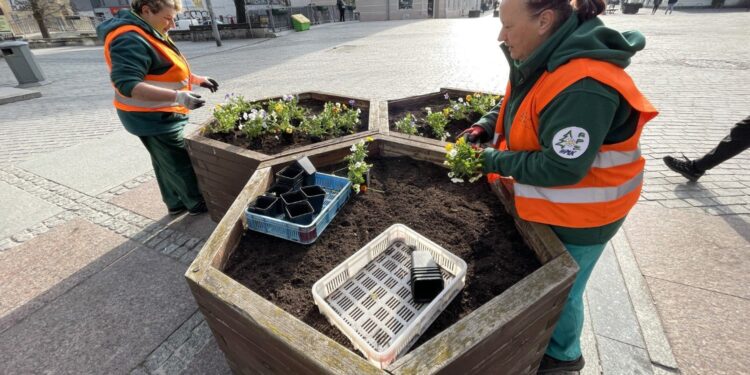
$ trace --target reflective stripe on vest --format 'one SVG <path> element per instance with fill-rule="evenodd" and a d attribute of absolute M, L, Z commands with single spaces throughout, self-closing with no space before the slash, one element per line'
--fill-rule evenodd
<path fill-rule="evenodd" d="M 625 196 L 642 185 L 643 179 L 643 173 L 639 173 L 638 175 L 621 185 L 613 187 L 593 187 L 569 189 L 546 188 L 514 182 L 514 191 L 516 196 L 535 199 L 542 199 L 556 203 L 603 203 L 613 201 Z"/>
<path fill-rule="evenodd" d="M 534 152 L 541 151 L 538 129 L 539 125 L 539 116 L 547 104 L 570 85 L 588 76 L 616 90 L 639 114 L 636 131 L 630 138 L 618 143 L 601 146 L 586 176 L 576 184 L 556 187 L 542 187 L 513 182 L 516 210 L 522 219 L 566 227 L 582 228 L 602 226 L 623 218 L 637 201 L 643 181 L 643 168 L 645 161 L 642 157 L 638 141 L 644 125 L 658 113 L 643 95 L 639 92 L 630 78 L 622 69 L 609 63 L 588 59 L 574 59 L 552 72 L 543 73 L 521 103 L 516 111 L 508 134 L 504 134 L 505 105 L 511 96 L 510 83 L 506 90 L 506 98 L 500 108 L 493 141 L 494 146 L 501 151 Z M 488 177 L 489 182 L 496 182 L 498 178 L 496 174 Z"/>
<path fill-rule="evenodd" d="M 610 151 L 598 152 L 592 165 L 593 168 L 609 168 L 632 163 L 641 159 L 641 150 L 639 148 L 633 151 Z"/>
<path fill-rule="evenodd" d="M 126 25 L 117 28 L 106 36 L 104 49 L 106 61 L 111 72 L 112 64 L 109 49 L 110 43 L 119 36 L 128 32 L 136 32 L 146 41 L 163 57 L 173 64 L 165 73 L 159 75 L 147 74 L 142 82 L 155 86 L 171 90 L 190 91 L 190 72 L 188 63 L 180 53 L 174 50 L 161 41 L 146 32 L 139 27 L 132 25 Z M 114 106 L 120 110 L 132 112 L 173 112 L 187 114 L 189 110 L 175 102 L 141 100 L 122 95 L 115 88 Z"/>

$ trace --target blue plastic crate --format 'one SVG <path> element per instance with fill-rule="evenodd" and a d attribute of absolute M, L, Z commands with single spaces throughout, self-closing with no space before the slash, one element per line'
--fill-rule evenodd
<path fill-rule="evenodd" d="M 347 178 L 316 172 L 314 176 L 314 184 L 320 186 L 326 191 L 326 195 L 321 212 L 316 215 L 311 223 L 307 225 L 300 225 L 284 220 L 283 214 L 274 217 L 264 216 L 245 210 L 248 228 L 252 230 L 302 244 L 309 244 L 313 243 L 333 219 L 347 200 L 351 194 L 351 183 Z"/>

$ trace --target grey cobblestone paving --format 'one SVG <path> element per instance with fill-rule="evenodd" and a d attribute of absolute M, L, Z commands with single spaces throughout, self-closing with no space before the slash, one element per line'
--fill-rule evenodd
<path fill-rule="evenodd" d="M 137 187 L 153 178 L 153 172 L 140 176 L 96 197 L 92 197 L 23 170 L 12 166 L 0 167 L 0 180 L 67 210 L 0 241 L 0 251 L 4 251 L 29 240 L 75 217 L 80 217 L 147 246 L 185 264 L 189 264 L 197 253 L 204 239 L 193 237 L 186 233 L 168 229 L 166 225 L 107 202 L 110 192 L 120 189 L 124 192 Z"/>
<path fill-rule="evenodd" d="M 181 43 L 196 73 L 212 75 L 222 83 L 222 93 L 234 93 L 256 98 L 313 90 L 324 91 L 359 97 L 391 99 L 433 91 L 440 87 L 457 87 L 482 91 L 503 92 L 508 71 L 494 40 L 499 27 L 496 18 L 393 22 L 332 25 L 271 40 L 230 41 L 218 53 L 210 43 Z M 750 153 L 741 154 L 706 174 L 698 183 L 690 184 L 664 166 L 661 157 L 682 152 L 694 158 L 711 149 L 737 121 L 747 115 L 750 92 L 750 53 L 747 40 L 750 30 L 750 12 L 677 12 L 673 17 L 612 15 L 603 18 L 607 24 L 619 30 L 638 29 L 647 36 L 648 48 L 636 56 L 628 70 L 647 97 L 662 113 L 645 129 L 641 142 L 646 163 L 646 180 L 640 203 L 678 209 L 697 210 L 720 216 L 732 215 L 750 223 Z M 48 152 L 98 138 L 122 128 L 111 106 L 111 93 L 101 48 L 67 48 L 35 51 L 52 84 L 40 88 L 45 97 L 1 106 L 3 130 L 0 134 L 0 180 L 65 210 L 0 241 L 0 253 L 78 216 L 151 248 L 186 265 L 190 263 L 205 241 L 110 203 L 111 199 L 155 178 L 152 171 L 94 196 L 80 192 L 17 167 L 19 163 Z M 191 356 L 210 341 L 210 332 L 198 311 L 146 358 L 130 374 L 179 373 L 188 365 Z M 7 65 L 0 62 L 0 85 L 15 85 Z M 211 112 L 202 109 L 194 114 L 190 120 L 195 125 L 205 120 Z M 222 101 L 223 95 L 207 95 L 211 107 Z"/>

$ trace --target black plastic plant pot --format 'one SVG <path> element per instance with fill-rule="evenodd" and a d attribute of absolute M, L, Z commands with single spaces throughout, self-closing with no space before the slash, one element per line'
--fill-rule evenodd
<path fill-rule="evenodd" d="M 279 197 L 283 194 L 290 192 L 292 189 L 292 187 L 287 185 L 279 184 L 278 183 L 273 185 L 266 191 L 266 195 L 269 195 Z"/>
<path fill-rule="evenodd" d="M 288 205 L 299 202 L 308 200 L 307 199 L 306 197 L 302 192 L 298 190 L 296 191 L 292 191 L 281 195 L 281 200 L 283 201 L 284 205 Z"/>
<path fill-rule="evenodd" d="M 285 209 L 285 213 L 288 221 L 302 225 L 306 225 L 311 223 L 313 219 L 314 212 L 313 208 L 308 201 L 304 200 L 299 202 L 288 204 Z"/>
<path fill-rule="evenodd" d="M 293 187 L 300 186 L 305 174 L 303 169 L 296 164 L 292 164 L 279 171 L 276 175 L 276 182 L 280 184 Z"/>
<path fill-rule="evenodd" d="M 308 201 L 314 209 L 315 213 L 319 213 L 322 209 L 324 202 L 326 194 L 325 190 L 321 187 L 317 185 L 313 185 L 309 186 L 305 186 L 300 189 L 305 196 Z"/>
<path fill-rule="evenodd" d="M 256 213 L 261 215 L 270 216 L 275 216 L 280 213 L 279 209 L 280 205 L 279 203 L 280 199 L 275 197 L 267 196 L 260 196 L 250 203 L 248 208 L 250 212 Z"/>
<path fill-rule="evenodd" d="M 412 295 L 415 302 L 420 303 L 427 303 L 433 300 L 444 288 L 444 283 L 440 269 L 429 252 L 424 250 L 418 251 L 414 250 L 411 255 L 412 257 L 411 280 Z"/>

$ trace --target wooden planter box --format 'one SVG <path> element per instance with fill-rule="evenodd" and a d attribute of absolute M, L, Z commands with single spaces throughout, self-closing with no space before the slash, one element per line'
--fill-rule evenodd
<path fill-rule="evenodd" d="M 298 93 L 299 99 L 314 99 L 322 101 L 334 101 L 345 102 L 349 99 L 355 99 L 369 122 L 369 129 L 365 131 L 287 150 L 277 154 L 269 155 L 247 149 L 211 139 L 202 135 L 203 130 L 215 119 L 210 119 L 198 129 L 185 137 L 186 146 L 196 174 L 201 192 L 206 201 L 211 218 L 216 222 L 220 220 L 261 162 L 282 156 L 301 154 L 323 146 L 365 137 L 377 133 L 381 125 L 380 112 L 385 109 L 385 103 L 376 103 L 365 99 L 341 97 L 336 95 L 317 92 Z"/>
<path fill-rule="evenodd" d="M 443 98 L 446 93 L 450 95 L 451 99 L 462 97 L 476 93 L 478 91 L 469 91 L 461 89 L 451 88 L 442 88 L 437 92 L 431 93 L 399 99 L 389 100 L 387 103 L 386 111 L 384 120 L 388 135 L 399 138 L 407 139 L 412 141 L 425 143 L 442 147 L 446 146 L 446 142 L 431 138 L 415 135 L 410 135 L 391 129 L 389 121 L 390 113 L 398 112 L 406 108 L 423 107 L 431 101 L 437 98 Z M 494 93 L 482 93 L 487 94 L 498 95 Z"/>
<path fill-rule="evenodd" d="M 293 160 L 291 154 L 262 162 L 187 271 L 186 278 L 199 307 L 235 374 L 430 374 L 434 373 L 449 374 L 535 374 L 539 363 L 579 268 L 549 227 L 516 219 L 517 227 L 542 264 L 540 268 L 507 290 L 422 345 L 391 364 L 385 371 L 376 368 L 363 358 L 307 325 L 223 273 L 227 261 L 237 246 L 244 230 L 244 210 L 247 203 L 266 189 L 273 179 L 273 173 Z M 407 156 L 442 164 L 444 151 L 442 147 L 379 134 L 370 145 L 370 153 L 386 156 Z M 348 148 L 358 140 L 349 140 L 308 151 L 307 156 L 319 166 L 338 162 L 349 153 Z M 493 188 L 510 213 L 514 212 L 507 190 L 498 183 Z"/>

